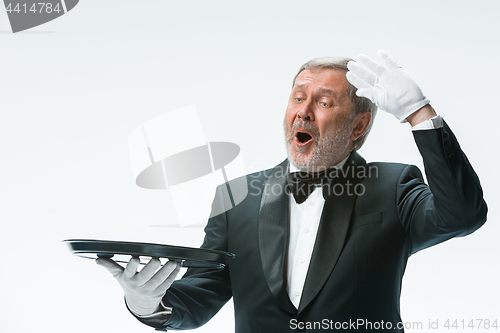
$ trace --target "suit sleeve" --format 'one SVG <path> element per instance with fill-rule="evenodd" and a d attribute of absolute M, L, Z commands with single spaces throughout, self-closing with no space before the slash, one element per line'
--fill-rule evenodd
<path fill-rule="evenodd" d="M 181 330 L 198 328 L 210 320 L 232 296 L 232 292 L 229 277 L 229 272 L 227 266 L 223 269 L 189 268 L 182 279 L 175 281 L 169 289 L 163 299 L 163 304 L 172 308 L 172 314 L 167 320 L 157 316 L 150 318 L 136 318 L 144 324 L 154 327 L 158 330 L 175 329 Z M 205 238 L 201 248 L 205 249 L 227 251 L 227 225 L 226 214 L 224 213 L 210 218 L 205 229 Z M 216 195 L 212 207 L 212 211 L 223 212 L 225 203 L 224 198 L 227 194 L 220 185 L 216 191 Z"/>
<path fill-rule="evenodd" d="M 399 217 L 411 244 L 411 254 L 457 236 L 464 236 L 473 232 L 483 225 L 486 220 L 487 206 L 483 198 L 483 192 L 478 178 L 467 158 L 461 149 L 457 140 L 448 125 L 443 120 L 443 127 L 438 129 L 413 132 L 416 143 L 423 158 L 425 170 L 429 186 L 424 183 L 422 175 L 416 166 L 407 166 L 403 171 L 398 182 L 397 195 L 398 200 L 397 205 Z"/>

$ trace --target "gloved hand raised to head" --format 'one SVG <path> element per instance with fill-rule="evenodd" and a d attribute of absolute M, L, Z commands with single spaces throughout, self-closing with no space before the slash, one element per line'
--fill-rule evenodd
<path fill-rule="evenodd" d="M 349 71 L 346 75 L 348 81 L 358 89 L 356 94 L 361 97 L 365 97 L 369 99 L 381 109 L 393 115 L 402 122 L 413 113 L 431 102 L 424 95 L 416 83 L 397 64 L 386 52 L 382 50 L 378 52 L 386 64 L 381 64 L 365 55 L 359 55 L 359 62 L 349 61 L 348 66 Z"/>
<path fill-rule="evenodd" d="M 124 268 L 113 260 L 105 258 L 97 258 L 96 263 L 106 268 L 117 280 L 124 292 L 127 306 L 134 314 L 141 316 L 152 314 L 157 311 L 163 297 L 175 279 L 181 267 L 181 264 L 173 261 L 167 262 L 162 268 L 158 270 L 161 264 L 160 259 L 151 259 L 145 267 L 139 272 L 136 271 L 141 261 L 137 258 L 132 258 Z"/>

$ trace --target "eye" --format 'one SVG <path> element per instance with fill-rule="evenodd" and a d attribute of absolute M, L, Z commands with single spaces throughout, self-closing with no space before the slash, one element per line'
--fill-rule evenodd
<path fill-rule="evenodd" d="M 294 99 L 298 102 L 301 102 L 305 99 L 298 97 L 297 97 Z"/>
<path fill-rule="evenodd" d="M 320 102 L 321 106 L 326 107 L 330 107 L 331 105 L 325 102 Z"/>

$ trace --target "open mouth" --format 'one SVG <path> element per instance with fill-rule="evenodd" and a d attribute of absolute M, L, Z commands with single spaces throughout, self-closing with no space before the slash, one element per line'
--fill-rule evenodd
<path fill-rule="evenodd" d="M 298 143 L 301 145 L 305 145 L 312 141 L 312 137 L 309 133 L 301 131 L 298 131 L 296 134 L 296 138 Z"/>

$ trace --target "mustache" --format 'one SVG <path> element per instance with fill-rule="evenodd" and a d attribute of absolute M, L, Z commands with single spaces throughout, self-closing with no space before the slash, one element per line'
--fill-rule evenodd
<path fill-rule="evenodd" d="M 301 120 L 299 120 L 294 122 L 292 126 L 290 135 L 292 135 L 295 133 L 297 129 L 303 129 L 308 131 L 317 139 L 319 139 L 320 135 L 319 130 L 314 124 Z"/>

